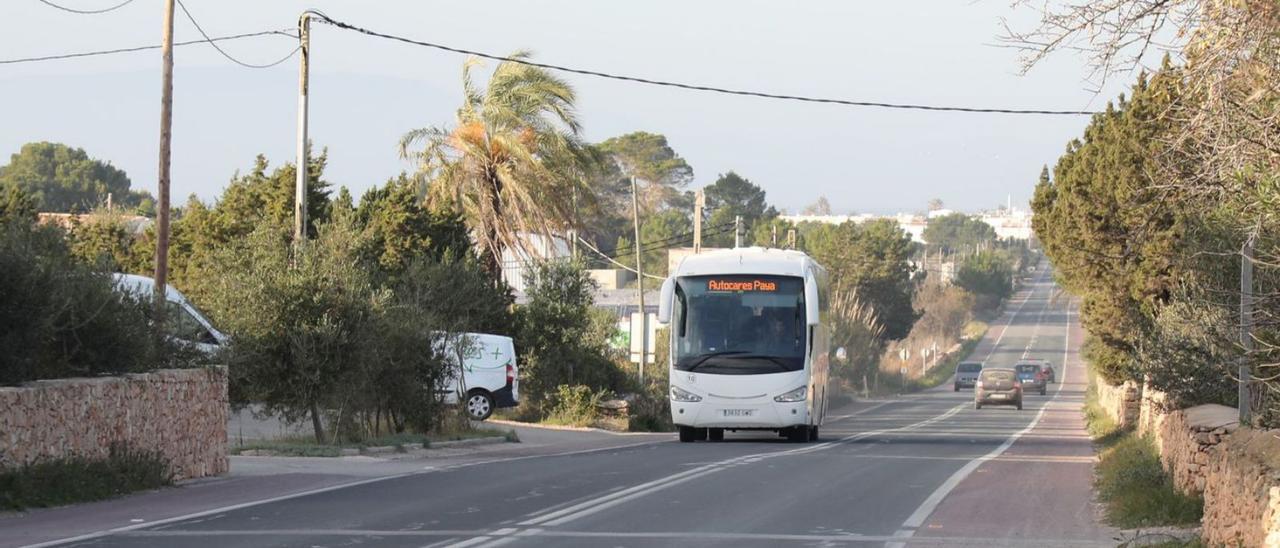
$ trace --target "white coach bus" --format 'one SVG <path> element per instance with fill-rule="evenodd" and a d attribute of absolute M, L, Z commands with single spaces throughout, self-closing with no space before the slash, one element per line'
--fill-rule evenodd
<path fill-rule="evenodd" d="M 659 304 L 658 321 L 669 326 L 671 347 L 669 368 L 671 412 L 682 442 L 723 439 L 726 430 L 772 430 L 796 442 L 816 440 L 826 411 L 830 333 L 826 323 L 827 277 L 824 267 L 802 252 L 753 247 L 709 252 L 686 257 L 663 283 Z"/>

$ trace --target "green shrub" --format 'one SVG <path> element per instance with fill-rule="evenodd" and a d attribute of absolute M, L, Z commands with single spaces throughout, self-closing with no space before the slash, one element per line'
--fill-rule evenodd
<path fill-rule="evenodd" d="M 1178 492 L 1169 476 L 1162 467 L 1153 440 L 1132 433 L 1128 433 L 1104 450 L 1096 467 L 1096 488 L 1099 499 L 1106 505 L 1108 522 L 1117 527 L 1126 528 L 1196 524 L 1203 514 L 1203 500 L 1199 497 L 1188 496 Z"/>
<path fill-rule="evenodd" d="M 1130 528 L 1197 524 L 1203 515 L 1203 498 L 1196 496 L 1189 496 L 1179 492 L 1162 466 L 1154 442 L 1118 425 L 1107 415 L 1098 402 L 1096 384 L 1098 380 L 1091 371 L 1091 381 L 1086 393 L 1084 413 L 1087 430 L 1100 450 L 1099 460 L 1095 468 L 1095 488 L 1098 498 L 1105 506 L 1107 522 L 1117 527 Z"/>
<path fill-rule="evenodd" d="M 645 390 L 637 394 L 629 406 L 629 430 L 647 432 L 668 432 L 674 430 L 674 425 L 671 418 L 670 403 L 666 374 L 649 383 Z"/>
<path fill-rule="evenodd" d="M 599 410 L 598 405 L 610 395 L 607 390 L 595 390 L 588 386 L 582 385 L 560 385 L 548 398 L 550 404 L 546 421 L 550 423 L 577 426 L 591 426 L 599 417 Z"/>
<path fill-rule="evenodd" d="M 168 462 L 157 453 L 133 450 L 122 445 L 112 446 L 107 458 L 94 460 L 78 457 L 70 457 L 39 463 L 0 473 L 0 510 L 21 510 L 34 507 L 48 507 L 110 498 L 136 491 L 168 486 L 172 483 Z"/>
<path fill-rule="evenodd" d="M 148 321 L 150 304 L 115 291 L 110 273 L 96 270 L 72 256 L 61 230 L 15 221 L 0 224 L 0 272 L 5 277 L 0 286 L 0 357 L 0 386 L 39 379 L 100 375 L 144 371 L 167 365 L 173 351 L 170 345 L 153 337 Z"/>
<path fill-rule="evenodd" d="M 540 265 L 526 280 L 529 302 L 517 310 L 518 331 L 515 345 L 521 356 L 521 388 L 526 400 L 536 407 L 539 400 L 549 397 L 558 390 L 559 385 L 584 385 L 595 390 L 607 389 L 622 390 L 627 388 L 628 377 L 609 356 L 608 340 L 614 330 L 613 319 L 593 312 L 595 284 L 581 264 L 573 262 L 551 262 Z"/>

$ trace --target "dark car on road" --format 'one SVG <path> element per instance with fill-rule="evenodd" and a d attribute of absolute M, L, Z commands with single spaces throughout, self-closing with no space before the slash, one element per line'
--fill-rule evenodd
<path fill-rule="evenodd" d="M 975 385 L 975 409 L 980 409 L 985 405 L 1014 405 L 1018 410 L 1022 409 L 1022 396 L 1023 384 L 1019 381 L 1017 372 L 1013 369 L 1005 368 L 988 368 L 982 370 Z"/>
<path fill-rule="evenodd" d="M 1041 396 L 1047 394 L 1047 378 L 1043 375 L 1041 364 L 1037 362 L 1020 361 L 1014 368 L 1018 379 L 1027 390 L 1038 391 Z"/>
<path fill-rule="evenodd" d="M 958 392 L 961 388 L 971 388 L 975 386 L 979 375 L 983 368 L 983 364 L 979 362 L 961 362 L 957 367 L 954 385 L 954 391 Z"/>

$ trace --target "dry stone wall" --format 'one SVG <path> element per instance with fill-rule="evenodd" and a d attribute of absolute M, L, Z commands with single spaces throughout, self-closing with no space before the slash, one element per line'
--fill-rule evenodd
<path fill-rule="evenodd" d="M 155 451 L 167 459 L 175 479 L 188 479 L 222 474 L 228 471 L 227 444 L 228 404 L 227 375 L 225 367 L 196 369 L 174 369 L 113 377 L 66 379 L 38 381 L 15 387 L 0 387 L 0 468 L 11 468 L 66 456 L 79 456 L 94 459 L 106 457 L 113 444 L 124 444 L 135 450 Z"/>
<path fill-rule="evenodd" d="M 1209 546 L 1280 547 L 1280 432 L 1255 430 L 1238 426 L 1236 408 L 1212 404 L 1177 410 L 1168 410 L 1164 393 L 1142 386 L 1137 391 L 1136 420 L 1132 423 L 1139 433 L 1150 436 L 1158 448 L 1162 463 L 1181 492 L 1203 495 L 1205 509 L 1202 525 L 1202 537 Z M 1130 416 L 1131 399 L 1124 396 L 1127 387 L 1098 383 L 1099 402 L 1112 417 Z"/>
<path fill-rule="evenodd" d="M 1132 427 L 1138 419 L 1142 392 L 1140 385 L 1132 381 L 1128 381 L 1120 385 L 1112 385 L 1100 381 L 1095 384 L 1099 402 L 1101 406 L 1115 423 L 1123 427 Z"/>

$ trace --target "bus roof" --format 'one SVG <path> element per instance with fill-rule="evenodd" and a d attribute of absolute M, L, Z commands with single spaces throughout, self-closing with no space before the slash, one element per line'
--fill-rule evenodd
<path fill-rule="evenodd" d="M 807 254 L 799 251 L 757 247 L 714 250 L 684 257 L 671 276 L 686 276 L 732 274 L 755 274 L 792 276 L 803 277 L 809 268 L 815 268 L 821 271 L 825 270 Z"/>

